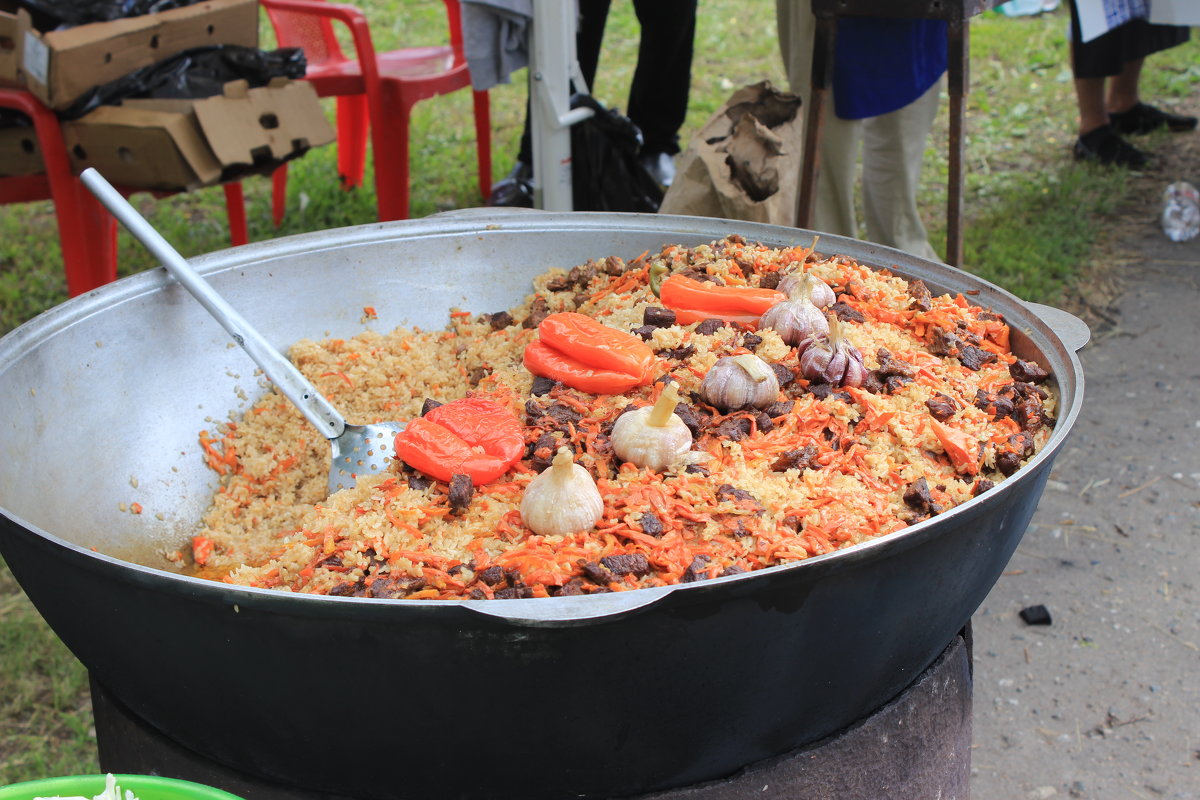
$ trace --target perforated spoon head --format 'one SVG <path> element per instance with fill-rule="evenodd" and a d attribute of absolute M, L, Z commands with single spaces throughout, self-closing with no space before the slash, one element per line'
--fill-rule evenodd
<path fill-rule="evenodd" d="M 330 439 L 332 447 L 332 458 L 328 483 L 329 493 L 355 486 L 358 479 L 386 472 L 394 458 L 394 437 L 406 427 L 402 422 L 385 422 L 360 426 L 347 424 L 341 436 Z"/>

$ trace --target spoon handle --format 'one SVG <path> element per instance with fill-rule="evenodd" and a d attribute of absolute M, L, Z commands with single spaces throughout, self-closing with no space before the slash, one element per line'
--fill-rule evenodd
<path fill-rule="evenodd" d="M 249 355 L 275 385 L 325 437 L 332 439 L 341 435 L 346 425 L 344 418 L 281 352 L 276 349 L 231 306 L 192 267 L 110 183 L 93 168 L 86 168 L 79 177 L 93 194 L 168 271 L 183 287 L 187 289 Z"/>

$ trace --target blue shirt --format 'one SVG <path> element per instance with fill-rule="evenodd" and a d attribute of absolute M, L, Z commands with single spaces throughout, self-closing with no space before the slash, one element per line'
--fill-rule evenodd
<path fill-rule="evenodd" d="M 841 17 L 837 21 L 832 85 L 836 115 L 844 120 L 878 116 L 904 107 L 925 93 L 947 69 L 947 23 L 943 20 L 860 17 Z"/>

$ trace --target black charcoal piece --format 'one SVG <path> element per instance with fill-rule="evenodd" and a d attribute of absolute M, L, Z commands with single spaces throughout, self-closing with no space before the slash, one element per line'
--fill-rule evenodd
<path fill-rule="evenodd" d="M 1052 622 L 1051 616 L 1047 608 L 1043 605 L 1035 605 L 1023 609 L 1019 612 L 1022 619 L 1027 625 L 1050 625 Z"/>

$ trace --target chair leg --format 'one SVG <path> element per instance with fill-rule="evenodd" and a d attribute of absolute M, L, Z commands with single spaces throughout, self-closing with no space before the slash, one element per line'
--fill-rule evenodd
<path fill-rule="evenodd" d="M 369 130 L 367 99 L 365 95 L 338 96 L 336 104 L 338 171 L 344 189 L 350 189 L 362 185 L 365 173 L 366 153 Z"/>
<path fill-rule="evenodd" d="M 378 214 L 378 218 L 381 222 L 408 218 L 410 211 L 409 182 L 409 142 L 411 105 L 397 103 L 396 107 L 387 109 L 382 131 L 373 129 L 371 138 L 374 157 L 374 167 Z"/>
<path fill-rule="evenodd" d="M 230 242 L 233 247 L 248 243 L 248 230 L 243 188 L 241 182 L 224 183 L 224 190 L 226 201 L 228 222 L 230 231 Z"/>
<path fill-rule="evenodd" d="M 288 166 L 286 162 L 276 168 L 272 174 L 272 216 L 275 227 L 279 227 L 282 223 L 286 208 L 287 198 Z"/>
<path fill-rule="evenodd" d="M 89 191 L 76 179 L 70 190 L 56 194 L 55 203 L 69 296 L 76 297 L 117 279 L 117 221 Z"/>
<path fill-rule="evenodd" d="M 481 198 L 486 199 L 491 193 L 492 176 L 490 115 L 489 96 L 487 91 L 473 91 L 474 116 L 477 144 L 477 153 L 479 168 L 479 182 Z"/>

